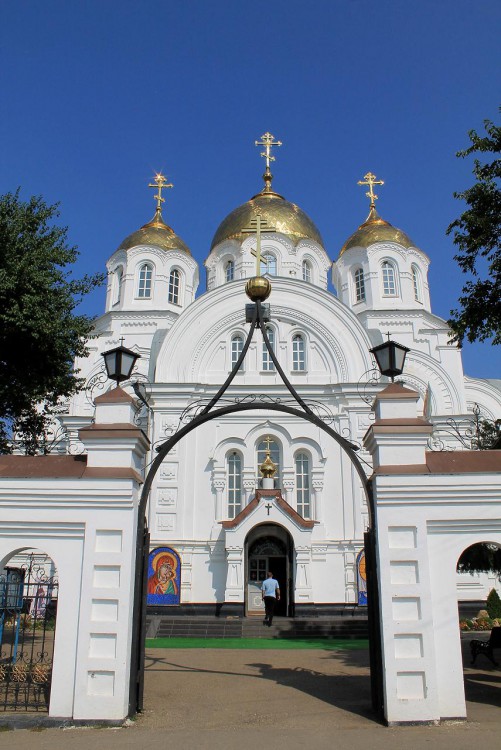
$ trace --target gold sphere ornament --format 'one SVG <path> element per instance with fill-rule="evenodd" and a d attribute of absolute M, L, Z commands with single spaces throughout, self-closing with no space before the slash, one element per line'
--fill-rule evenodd
<path fill-rule="evenodd" d="M 253 302 L 260 301 L 262 302 L 268 298 L 271 292 L 271 283 L 267 277 L 257 276 L 249 279 L 246 284 L 245 289 L 246 294 Z"/>

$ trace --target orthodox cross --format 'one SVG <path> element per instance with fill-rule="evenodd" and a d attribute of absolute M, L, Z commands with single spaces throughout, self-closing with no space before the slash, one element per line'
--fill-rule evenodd
<path fill-rule="evenodd" d="M 158 202 L 156 207 L 157 211 L 161 210 L 161 204 L 166 201 L 162 196 L 162 190 L 168 188 L 173 188 L 173 184 L 167 183 L 166 179 L 164 175 L 160 173 L 156 173 L 154 178 L 154 182 L 149 184 L 148 187 L 152 188 L 156 188 L 158 192 L 153 198 Z"/>
<path fill-rule="evenodd" d="M 275 157 L 271 153 L 271 149 L 274 145 L 280 147 L 282 144 L 282 142 L 274 140 L 274 137 L 271 133 L 267 132 L 261 136 L 262 141 L 255 141 L 255 146 L 263 146 L 265 150 L 259 154 L 266 159 L 266 169 L 268 173 L 270 169 L 270 162 L 275 161 Z"/>
<path fill-rule="evenodd" d="M 262 257 L 261 252 L 261 233 L 266 232 L 274 232 L 276 228 L 269 226 L 266 219 L 259 213 L 257 213 L 255 218 L 250 220 L 250 226 L 241 230 L 242 234 L 256 234 L 256 249 L 251 249 L 251 254 L 256 257 L 256 276 L 261 276 L 261 263 L 268 264 L 267 259 Z"/>
<path fill-rule="evenodd" d="M 272 440 L 270 436 L 267 436 L 263 442 L 267 443 L 266 444 L 266 451 L 269 455 L 270 453 L 270 444 L 275 441 Z"/>
<path fill-rule="evenodd" d="M 270 509 L 271 510 L 273 506 L 269 503 L 265 505 L 265 507 L 267 510 L 267 514 L 269 517 L 270 513 Z"/>
<path fill-rule="evenodd" d="M 370 207 L 375 209 L 375 201 L 379 197 L 375 194 L 373 189 L 374 185 L 383 185 L 384 181 L 375 179 L 377 178 L 373 173 L 369 172 L 364 176 L 364 180 L 360 180 L 357 184 L 362 185 L 369 185 L 369 190 L 365 195 L 370 198 Z"/>

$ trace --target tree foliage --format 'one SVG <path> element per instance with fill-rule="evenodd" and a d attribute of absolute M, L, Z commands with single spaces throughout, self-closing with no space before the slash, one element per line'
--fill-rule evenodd
<path fill-rule="evenodd" d="M 460 308 L 451 311 L 451 318 L 448 322 L 454 333 L 454 340 L 461 345 L 465 337 L 471 342 L 492 339 L 494 344 L 501 344 L 501 191 L 500 187 L 501 169 L 501 160 L 499 156 L 483 164 L 475 158 L 473 172 L 477 183 L 460 193 L 454 193 L 454 197 L 465 201 L 468 207 L 447 229 L 447 234 L 453 233 L 453 240 L 459 251 L 454 257 L 462 271 L 471 277 L 464 285 L 459 300 Z M 458 157 L 464 158 L 472 154 L 499 154 L 501 150 L 501 128 L 488 120 L 484 120 L 485 135 L 480 135 L 474 130 L 469 131 L 470 147 L 457 153 Z"/>
<path fill-rule="evenodd" d="M 458 572 L 467 572 L 471 573 L 486 572 L 494 572 L 501 576 L 501 548 L 497 544 L 485 543 L 477 543 L 467 548 L 460 557 L 457 566 Z"/>
<path fill-rule="evenodd" d="M 79 256 L 76 248 L 68 245 L 66 228 L 56 226 L 53 221 L 59 214 L 57 205 L 47 205 L 41 197 L 31 197 L 26 203 L 19 199 L 19 191 L 0 196 L 0 450 L 7 450 L 7 437 L 14 424 L 28 420 L 34 425 L 37 403 L 42 401 L 49 407 L 63 397 L 68 397 L 82 387 L 82 381 L 73 370 L 74 357 L 86 355 L 86 342 L 92 333 L 92 318 L 75 314 L 75 309 L 85 294 L 103 282 L 103 274 L 87 275 L 78 280 L 71 278 L 69 268 Z"/>
<path fill-rule="evenodd" d="M 501 618 L 501 600 L 496 590 L 492 589 L 489 594 L 486 601 L 486 608 L 490 618 Z"/>

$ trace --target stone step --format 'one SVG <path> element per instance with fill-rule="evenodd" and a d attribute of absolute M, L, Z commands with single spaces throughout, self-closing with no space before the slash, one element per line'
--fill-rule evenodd
<path fill-rule="evenodd" d="M 150 616 L 147 620 L 147 638 L 169 638 L 180 637 L 203 638 L 276 638 L 286 639 L 317 638 L 338 638 L 359 639 L 368 637 L 368 624 L 366 618 L 345 617 L 302 619 L 275 617 L 271 627 L 264 626 L 262 617 L 232 618 L 225 619 L 200 617 Z"/>

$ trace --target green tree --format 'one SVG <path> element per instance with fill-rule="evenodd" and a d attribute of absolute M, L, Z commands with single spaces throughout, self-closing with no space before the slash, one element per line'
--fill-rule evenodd
<path fill-rule="evenodd" d="M 66 228 L 56 226 L 53 221 L 59 214 L 57 205 L 49 205 L 40 197 L 32 197 L 25 203 L 19 198 L 19 188 L 16 193 L 9 193 L 0 197 L 0 451 L 8 450 L 8 438 L 13 426 L 28 422 L 33 425 L 37 404 L 43 401 L 49 411 L 60 398 L 68 397 L 80 389 L 83 383 L 73 368 L 74 357 L 86 355 L 86 342 L 92 334 L 92 317 L 76 314 L 75 310 L 85 294 L 103 282 L 104 274 L 86 275 L 80 280 L 71 278 L 69 267 L 73 264 L 78 256 L 76 248 L 68 245 Z"/>
<path fill-rule="evenodd" d="M 501 618 L 501 600 L 496 590 L 492 589 L 489 594 L 486 601 L 486 608 L 488 612 L 490 618 Z"/>
<path fill-rule="evenodd" d="M 492 337 L 492 343 L 501 344 L 501 191 L 500 187 L 501 169 L 501 159 L 497 157 L 483 164 L 475 158 L 473 172 L 477 183 L 462 192 L 454 193 L 454 197 L 465 201 L 469 207 L 447 228 L 447 234 L 453 233 L 453 240 L 459 251 L 454 257 L 462 271 L 472 277 L 464 285 L 459 300 L 460 308 L 451 311 L 451 318 L 448 322 L 454 334 L 454 339 L 460 346 L 465 338 L 471 342 L 485 340 Z M 470 147 L 457 153 L 458 157 L 464 158 L 472 154 L 499 154 L 501 150 L 501 128 L 488 120 L 484 120 L 485 135 L 480 135 L 474 130 L 469 131 Z"/>

